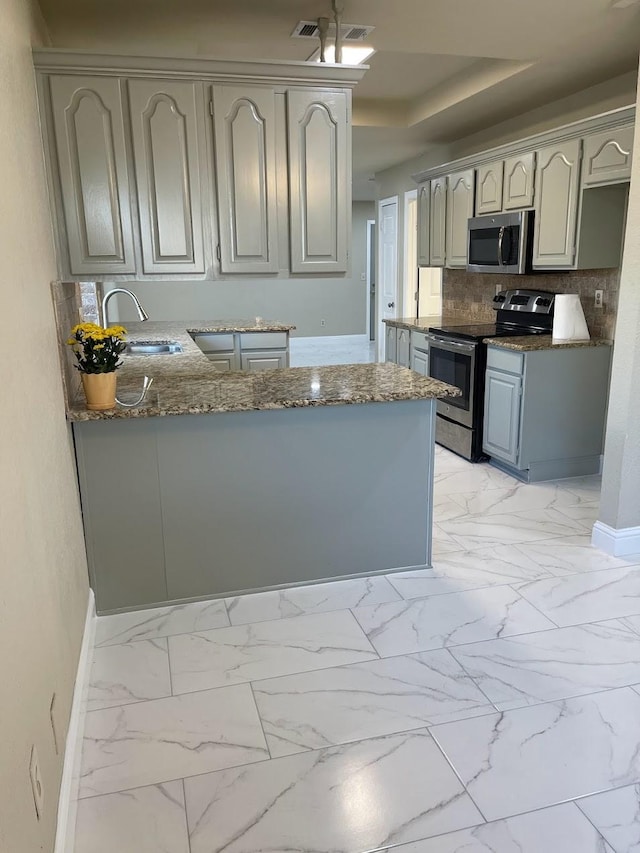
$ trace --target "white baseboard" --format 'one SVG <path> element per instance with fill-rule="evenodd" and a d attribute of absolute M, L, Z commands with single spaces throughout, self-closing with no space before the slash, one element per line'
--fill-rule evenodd
<path fill-rule="evenodd" d="M 95 637 L 96 621 L 95 599 L 93 591 L 89 589 L 89 596 L 82 644 L 78 665 L 66 742 L 61 786 L 58 804 L 58 817 L 54 853 L 72 853 L 73 848 L 82 752 L 82 741 L 87 703 L 87 698 Z"/>
<path fill-rule="evenodd" d="M 592 534 L 592 542 L 593 546 L 613 556 L 622 557 L 633 555 L 640 555 L 640 526 L 618 529 L 613 528 L 597 520 L 593 527 Z"/>

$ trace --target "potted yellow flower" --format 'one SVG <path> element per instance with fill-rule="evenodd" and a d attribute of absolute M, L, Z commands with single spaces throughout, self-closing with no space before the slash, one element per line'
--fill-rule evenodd
<path fill-rule="evenodd" d="M 116 371 L 122 364 L 120 357 L 126 346 L 125 340 L 126 328 L 116 325 L 105 328 L 93 323 L 82 323 L 72 327 L 67 344 L 73 347 L 75 356 L 78 362 L 76 366 L 80 372 L 87 403 L 87 408 L 91 410 L 105 410 L 115 407 L 116 383 Z"/>

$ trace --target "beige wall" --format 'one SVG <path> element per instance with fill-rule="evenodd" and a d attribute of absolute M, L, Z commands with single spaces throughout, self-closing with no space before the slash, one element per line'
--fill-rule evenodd
<path fill-rule="evenodd" d="M 0 682 L 3 691 L 0 706 L 0 846 L 2 853 L 52 852 L 65 736 L 86 609 L 88 589 L 83 542 L 69 433 L 66 425 L 49 282 L 56 274 L 30 51 L 31 41 L 40 39 L 38 10 L 31 10 L 27 0 L 3 0 L 0 21 L 0 188 L 0 290 L 3 309 L 3 327 L 0 339 L 1 410 L 0 441 Z M 37 747 L 44 784 L 45 806 L 40 823 L 36 819 L 29 778 L 29 760 L 32 743 Z M 60 741 L 57 755 L 48 712 L 54 691 L 56 695 L 55 715 Z"/>
<path fill-rule="evenodd" d="M 360 279 L 366 268 L 366 220 L 375 217 L 375 204 L 371 202 L 354 202 L 352 210 L 353 234 L 350 263 L 351 275 L 329 278 L 248 279 L 242 278 L 222 281 L 132 282 L 123 285 L 137 294 L 152 319 L 159 320 L 180 319 L 189 321 L 223 318 L 243 318 L 256 316 L 296 324 L 295 336 L 365 334 L 366 295 L 366 282 Z M 136 317 L 128 297 L 118 297 L 119 318 L 125 322 Z"/>
<path fill-rule="evenodd" d="M 636 114 L 634 153 L 626 233 L 621 276 L 607 426 L 599 520 L 615 529 L 640 528 L 640 288 L 638 282 L 640 275 L 640 97 Z"/>

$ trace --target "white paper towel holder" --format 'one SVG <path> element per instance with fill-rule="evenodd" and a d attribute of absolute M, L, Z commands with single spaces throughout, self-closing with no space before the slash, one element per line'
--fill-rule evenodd
<path fill-rule="evenodd" d="M 590 335 L 579 296 L 578 294 L 556 294 L 554 301 L 554 312 L 552 334 L 553 343 L 559 343 L 575 341 L 590 341 Z"/>

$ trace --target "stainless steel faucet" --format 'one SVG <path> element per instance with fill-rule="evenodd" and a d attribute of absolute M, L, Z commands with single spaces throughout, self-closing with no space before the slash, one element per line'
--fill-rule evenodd
<path fill-rule="evenodd" d="M 150 318 L 142 306 L 136 295 L 132 292 L 123 288 L 116 288 L 106 293 L 102 301 L 101 310 L 103 326 L 108 327 L 107 305 L 112 296 L 118 293 L 122 293 L 128 295 L 132 300 L 136 309 L 138 316 L 141 321 L 145 321 Z"/>

